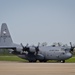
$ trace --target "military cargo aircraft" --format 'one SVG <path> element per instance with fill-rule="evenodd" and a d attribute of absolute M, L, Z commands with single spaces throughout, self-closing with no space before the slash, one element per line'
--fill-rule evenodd
<path fill-rule="evenodd" d="M 30 62 L 36 62 L 38 60 L 41 62 L 47 62 L 49 60 L 56 60 L 61 62 L 64 63 L 66 59 L 68 59 L 72 57 L 71 51 L 73 51 L 74 47 L 73 48 L 71 44 L 71 47 L 62 47 L 56 46 L 58 47 L 52 46 L 38 46 L 40 45 L 36 46 L 28 46 L 28 44 L 25 46 L 24 47 L 21 43 L 20 45 L 18 44 L 13 43 L 12 39 L 10 34 L 6 23 L 2 23 L 0 37 L 0 49 L 10 49 L 12 54 L 14 54 L 20 57 L 20 58 L 28 60 Z"/>

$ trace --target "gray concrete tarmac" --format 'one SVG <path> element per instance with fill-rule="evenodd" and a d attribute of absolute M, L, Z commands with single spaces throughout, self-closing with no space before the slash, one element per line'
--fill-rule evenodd
<path fill-rule="evenodd" d="M 28 63 L 16 62 L 12 62 L 0 61 L 0 75 L 75 75 L 75 63 Z"/>

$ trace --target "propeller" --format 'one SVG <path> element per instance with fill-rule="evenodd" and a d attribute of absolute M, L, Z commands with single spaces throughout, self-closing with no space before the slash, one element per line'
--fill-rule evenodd
<path fill-rule="evenodd" d="M 70 47 L 71 45 L 70 52 L 74 52 L 73 51 L 75 47 L 73 47 L 71 41 L 70 43 Z"/>
<path fill-rule="evenodd" d="M 21 43 L 22 49 L 23 47 L 22 51 L 25 52 L 23 51 L 31 52 L 31 48 L 28 47 L 28 43 L 26 46 L 22 46 L 24 45 Z M 35 52 L 34 52 L 36 56 L 38 54 L 39 50 L 39 44 L 38 42 L 38 46 L 32 46 L 35 48 Z"/>
<path fill-rule="evenodd" d="M 35 46 L 36 54 L 34 55 L 37 55 L 39 51 L 39 46 L 37 46 L 36 48 Z"/>
<path fill-rule="evenodd" d="M 26 46 L 23 46 L 22 42 L 21 45 L 23 49 L 21 50 L 25 51 L 29 51 L 28 43 Z"/>
<path fill-rule="evenodd" d="M 36 53 L 35 55 L 37 55 L 39 51 L 39 44 L 41 43 L 38 43 L 38 46 L 35 47 Z"/>

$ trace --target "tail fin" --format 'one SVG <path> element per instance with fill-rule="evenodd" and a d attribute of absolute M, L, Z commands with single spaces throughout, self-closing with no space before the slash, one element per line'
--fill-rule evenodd
<path fill-rule="evenodd" d="M 10 34 L 6 23 L 2 23 L 0 36 L 0 46 L 7 46 L 12 44 L 13 42 Z"/>

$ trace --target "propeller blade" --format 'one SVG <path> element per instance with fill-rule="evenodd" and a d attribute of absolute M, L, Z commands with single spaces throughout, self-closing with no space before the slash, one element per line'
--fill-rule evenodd
<path fill-rule="evenodd" d="M 27 48 L 29 44 L 27 42 L 26 46 Z"/>
<path fill-rule="evenodd" d="M 73 51 L 75 47 L 73 47 L 71 41 L 70 43 L 70 47 L 71 45 L 70 52 L 74 52 Z"/>
<path fill-rule="evenodd" d="M 21 46 L 24 47 L 22 43 L 21 42 Z"/>
<path fill-rule="evenodd" d="M 70 41 L 70 45 L 72 48 L 72 43 Z"/>
<path fill-rule="evenodd" d="M 36 52 L 36 56 L 37 55 L 39 51 L 39 47 L 40 43 L 39 42 L 37 47 L 35 47 Z"/>
<path fill-rule="evenodd" d="M 29 51 L 28 43 L 25 47 L 21 42 L 21 45 L 23 49 L 21 50 L 25 51 Z"/>

